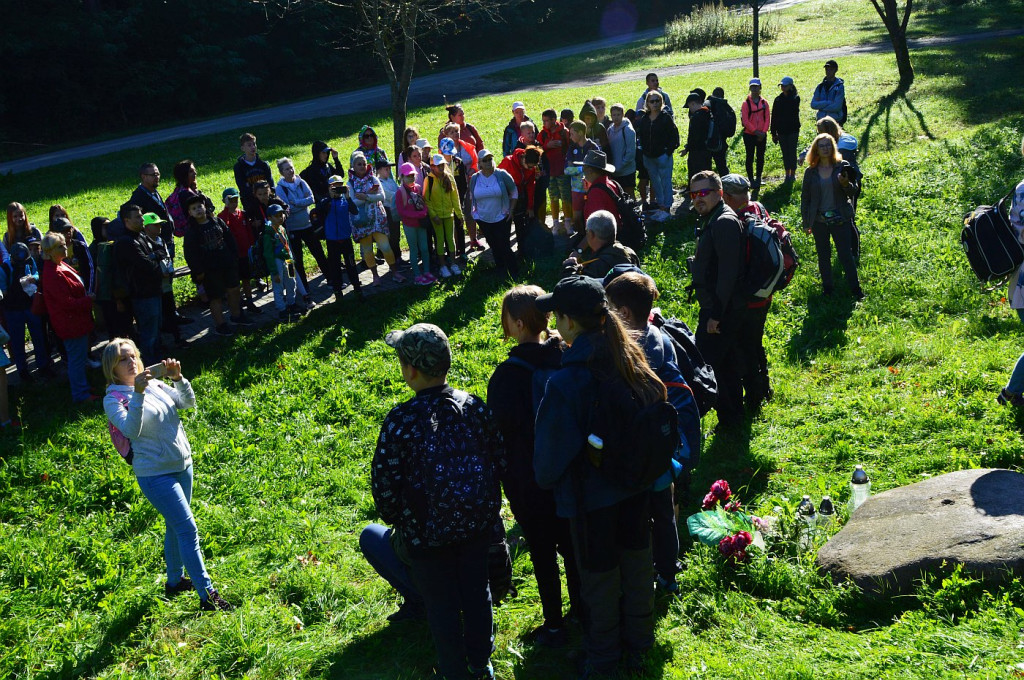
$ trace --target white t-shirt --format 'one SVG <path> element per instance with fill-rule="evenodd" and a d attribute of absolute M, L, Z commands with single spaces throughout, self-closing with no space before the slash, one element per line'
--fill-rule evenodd
<path fill-rule="evenodd" d="M 489 223 L 501 222 L 507 217 L 508 213 L 507 209 L 503 210 L 503 201 L 504 187 L 496 172 L 492 174 L 488 178 L 481 173 L 477 173 L 474 181 L 473 194 L 475 201 L 475 208 L 473 212 L 474 219 Z"/>

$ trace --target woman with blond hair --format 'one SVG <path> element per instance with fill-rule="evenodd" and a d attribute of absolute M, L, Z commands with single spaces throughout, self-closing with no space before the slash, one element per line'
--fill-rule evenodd
<path fill-rule="evenodd" d="M 93 329 L 92 309 L 94 296 L 88 292 L 85 284 L 73 267 L 67 262 L 68 246 L 64 236 L 57 232 L 49 232 L 43 237 L 42 247 L 44 266 L 42 285 L 44 301 L 55 334 L 63 341 L 67 355 L 67 369 L 73 402 L 84 403 L 95 401 L 100 398 L 91 394 L 86 376 L 86 369 L 89 347 L 89 334 Z"/>
<path fill-rule="evenodd" d="M 857 274 L 854 250 L 854 211 L 853 200 L 858 188 L 856 173 L 849 163 L 842 160 L 833 137 L 825 132 L 814 138 L 807 157 L 808 165 L 803 177 L 801 207 L 802 223 L 805 232 L 813 234 L 824 295 L 830 296 L 833 290 L 831 241 L 833 241 L 851 293 L 857 301 L 865 298 Z"/>
<path fill-rule="evenodd" d="M 206 569 L 195 519 L 190 508 L 193 486 L 193 472 L 191 447 L 180 420 L 178 411 L 195 407 L 196 401 L 192 386 L 182 374 L 180 362 L 172 357 L 148 368 L 142 364 L 137 347 L 131 339 L 115 338 L 104 347 L 102 365 L 108 385 L 103 403 L 109 422 L 130 444 L 124 460 L 133 467 L 140 490 L 165 520 L 164 552 L 167 580 L 163 592 L 168 599 L 194 589 L 198 592 L 202 611 L 229 611 L 235 608 L 218 594 Z M 170 379 L 173 387 L 165 383 L 162 378 Z"/>

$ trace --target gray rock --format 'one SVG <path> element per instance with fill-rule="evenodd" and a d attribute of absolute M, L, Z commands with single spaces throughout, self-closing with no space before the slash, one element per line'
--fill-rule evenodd
<path fill-rule="evenodd" d="M 823 546 L 817 556 L 818 567 L 838 580 L 851 579 L 864 590 L 875 593 L 889 591 L 907 592 L 923 572 L 936 570 L 944 560 L 950 564 L 961 563 L 972 573 L 996 579 L 1024 572 L 1024 475 L 1004 469 L 980 469 L 953 472 L 872 496 L 854 513 L 843 529 Z"/>

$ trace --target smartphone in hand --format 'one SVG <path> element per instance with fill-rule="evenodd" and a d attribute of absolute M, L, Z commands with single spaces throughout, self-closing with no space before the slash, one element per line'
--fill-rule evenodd
<path fill-rule="evenodd" d="M 153 379 L 160 379 L 165 377 L 166 373 L 166 366 L 162 363 L 159 363 L 146 367 L 146 370 L 150 372 Z"/>

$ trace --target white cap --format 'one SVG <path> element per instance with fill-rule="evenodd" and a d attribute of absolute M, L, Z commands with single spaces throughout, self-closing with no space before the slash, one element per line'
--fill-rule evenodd
<path fill-rule="evenodd" d="M 512 106 L 512 110 L 513 112 L 519 109 L 521 109 L 525 110 L 525 105 L 521 102 L 519 101 L 515 101 Z"/>
<path fill-rule="evenodd" d="M 446 162 L 443 156 L 439 154 L 434 154 L 432 157 L 432 165 L 441 165 L 446 163 Z"/>

